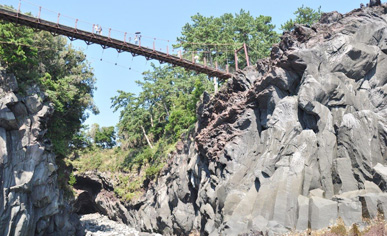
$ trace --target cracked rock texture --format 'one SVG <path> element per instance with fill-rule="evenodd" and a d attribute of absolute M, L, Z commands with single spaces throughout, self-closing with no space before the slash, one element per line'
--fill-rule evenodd
<path fill-rule="evenodd" d="M 77 216 L 69 214 L 69 207 L 63 202 L 63 196 L 57 186 L 57 166 L 55 162 L 55 155 L 51 152 L 49 142 L 44 137 L 47 122 L 53 111 L 52 105 L 46 104 L 44 94 L 34 87 L 27 89 L 26 94 L 21 95 L 18 91 L 18 85 L 14 76 L 6 75 L 4 71 L 0 71 L 0 235 L 77 235 L 83 232 Z"/>
<path fill-rule="evenodd" d="M 366 218 L 376 217 L 381 212 L 387 217 L 387 49 L 387 6 L 373 0 L 369 7 L 363 7 L 344 15 L 336 12 L 324 14 L 320 22 L 311 27 L 298 25 L 293 32 L 284 33 L 281 42 L 273 47 L 271 58 L 260 60 L 257 64 L 236 73 L 214 97 L 205 94 L 198 110 L 198 121 L 195 134 L 185 138 L 171 162 L 139 201 L 130 206 L 130 213 L 134 220 L 130 222 L 140 230 L 167 234 L 186 235 L 196 231 L 204 235 L 234 235 L 252 232 L 275 234 L 284 233 L 294 230 L 317 229 L 329 226 L 340 216 L 346 225 L 360 222 Z"/>

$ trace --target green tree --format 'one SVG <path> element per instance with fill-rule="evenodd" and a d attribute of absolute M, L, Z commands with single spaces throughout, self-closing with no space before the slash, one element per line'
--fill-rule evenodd
<path fill-rule="evenodd" d="M 87 128 L 87 126 L 82 125 L 81 129 L 76 133 L 73 136 L 71 143 L 72 148 L 78 150 L 79 150 L 91 147 L 92 143 L 86 131 L 85 131 Z"/>
<path fill-rule="evenodd" d="M 309 7 L 304 7 L 304 5 L 303 5 L 297 9 L 294 13 L 296 17 L 295 19 L 291 19 L 281 25 L 281 30 L 286 30 L 290 31 L 290 30 L 294 29 L 295 24 L 304 24 L 311 25 L 319 20 L 321 17 L 322 12 L 321 11 L 321 5 L 317 10 L 317 11 Z"/>
<path fill-rule="evenodd" d="M 130 147 L 144 146 L 145 139 L 151 148 L 153 147 L 149 138 L 145 130 L 145 125 L 149 130 L 149 125 L 151 125 L 150 118 L 150 113 L 145 109 L 141 106 L 138 98 L 132 93 L 128 93 L 118 90 L 119 95 L 112 98 L 112 107 L 115 107 L 114 111 L 123 108 L 120 114 L 120 120 L 117 125 L 121 139 L 125 140 Z"/>
<path fill-rule="evenodd" d="M 254 17 L 244 10 L 240 10 L 239 14 L 234 14 L 227 13 L 219 17 L 206 17 L 198 13 L 191 17 L 192 23 L 187 23 L 182 29 L 182 36 L 177 39 L 180 43 L 174 47 L 182 47 L 186 51 L 193 51 L 198 53 L 202 62 L 205 57 L 208 62 L 214 64 L 216 60 L 220 65 L 226 65 L 227 63 L 232 66 L 234 65 L 234 50 L 240 48 L 245 42 L 250 49 L 249 56 L 251 61 L 268 56 L 273 44 L 279 41 L 278 34 L 274 31 L 275 25 L 271 24 L 271 17 L 265 16 Z M 245 63 L 245 57 L 240 57 L 241 64 Z"/>
<path fill-rule="evenodd" d="M 116 145 L 116 135 L 114 126 L 109 126 L 111 127 L 103 127 L 97 131 L 95 135 L 94 142 L 99 146 L 105 149 L 107 148 L 111 149 L 112 148 Z"/>
<path fill-rule="evenodd" d="M 18 78 L 25 78 L 27 74 L 31 73 L 32 69 L 37 67 L 37 61 L 38 49 L 31 45 L 34 45 L 34 30 L 23 26 L 19 26 L 19 30 L 15 30 L 15 25 L 11 23 L 0 21 L 0 37 L 3 41 L 0 47 L 0 51 L 1 65 L 14 73 Z"/>
<path fill-rule="evenodd" d="M 7 72 L 15 74 L 18 80 L 19 86 L 22 90 L 27 87 L 36 86 L 48 96 L 48 101 L 54 105 L 54 113 L 50 119 L 48 125 L 48 131 L 47 135 L 53 143 L 54 150 L 58 157 L 65 157 L 75 145 L 71 145 L 72 140 L 76 137 L 76 133 L 80 130 L 82 122 L 87 118 L 87 110 L 97 113 L 98 111 L 93 102 L 93 93 L 95 89 L 95 78 L 84 53 L 74 49 L 72 46 L 67 44 L 66 38 L 62 37 L 55 37 L 47 32 L 36 32 L 29 28 L 0 21 L 0 36 L 3 42 L 0 45 L 0 62 Z"/>
<path fill-rule="evenodd" d="M 134 94 L 122 91 L 118 91 L 119 95 L 112 98 L 112 106 L 116 111 L 121 109 L 120 120 L 118 124 L 119 134 L 121 138 L 126 140 L 128 146 L 135 147 L 140 147 L 146 145 L 153 149 L 154 143 L 163 138 L 171 136 L 175 138 L 176 134 L 187 128 L 196 121 L 195 108 L 200 96 L 205 89 L 211 91 L 211 85 L 205 75 L 196 75 L 181 68 L 177 68 L 172 66 L 157 67 L 152 63 L 152 71 L 148 71 L 144 72 L 143 81 L 135 81 L 142 89 L 138 96 Z"/>

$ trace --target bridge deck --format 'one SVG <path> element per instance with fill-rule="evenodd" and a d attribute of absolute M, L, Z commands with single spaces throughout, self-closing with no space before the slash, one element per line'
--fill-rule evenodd
<path fill-rule="evenodd" d="M 191 70 L 224 80 L 231 77 L 231 74 L 221 71 L 217 69 L 193 62 L 162 52 L 126 42 L 105 36 L 59 24 L 12 11 L 4 9 L 0 9 L 0 19 L 7 21 L 16 23 L 41 30 L 48 31 L 54 34 L 58 34 L 66 36 L 72 39 L 79 39 L 84 41 L 88 44 L 93 43 L 99 44 L 104 48 L 108 48 L 108 47 L 117 49 L 119 52 L 123 51 L 130 52 L 133 56 L 140 55 L 144 56 L 147 59 L 153 59 Z"/>

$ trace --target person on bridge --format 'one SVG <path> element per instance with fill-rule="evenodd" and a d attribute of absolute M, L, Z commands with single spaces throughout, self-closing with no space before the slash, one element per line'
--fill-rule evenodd
<path fill-rule="evenodd" d="M 135 35 L 134 42 L 137 46 L 138 44 L 138 37 L 139 36 Z"/>
<path fill-rule="evenodd" d="M 99 30 L 98 32 L 98 26 L 100 25 L 96 24 L 98 25 L 94 25 L 94 30 L 93 34 L 94 32 L 98 34 Z"/>
<path fill-rule="evenodd" d="M 102 35 L 102 28 L 103 27 L 99 26 L 99 34 Z"/>
<path fill-rule="evenodd" d="M 199 56 L 197 55 L 195 55 L 194 60 L 195 58 L 195 63 L 199 63 Z"/>

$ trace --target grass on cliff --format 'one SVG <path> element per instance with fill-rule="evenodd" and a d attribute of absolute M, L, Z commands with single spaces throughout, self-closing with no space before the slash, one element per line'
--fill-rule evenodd
<path fill-rule="evenodd" d="M 114 192 L 124 201 L 130 201 L 139 197 L 142 195 L 144 187 L 144 183 L 157 177 L 163 167 L 164 167 L 169 155 L 174 149 L 175 143 L 168 144 L 160 141 L 161 142 L 156 143 L 153 149 L 146 147 L 139 149 L 124 149 L 120 147 L 115 147 L 111 149 L 102 149 L 94 145 L 87 149 L 73 154 L 72 160 L 68 159 L 68 161 L 73 166 L 75 171 L 80 173 L 84 173 L 88 171 L 93 171 L 104 172 L 111 180 L 114 187 Z"/>

